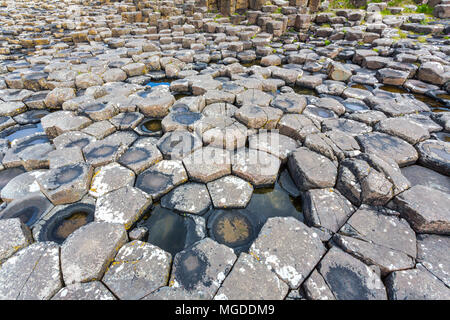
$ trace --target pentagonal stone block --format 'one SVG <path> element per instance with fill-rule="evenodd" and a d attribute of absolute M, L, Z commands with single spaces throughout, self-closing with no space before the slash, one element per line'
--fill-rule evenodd
<path fill-rule="evenodd" d="M 208 189 L 215 208 L 245 208 L 250 200 L 253 192 L 253 186 L 248 182 L 235 176 L 229 175 L 213 181 L 207 184 Z"/>
<path fill-rule="evenodd" d="M 79 163 L 81 164 L 68 165 L 49 170 L 45 173 L 37 178 L 37 181 L 43 193 L 51 200 L 53 204 L 61 204 L 72 203 L 78 201 L 87 193 L 93 173 L 93 167 L 84 163 Z"/>
<path fill-rule="evenodd" d="M 117 163 L 113 163 L 97 168 L 94 172 L 90 189 L 89 194 L 95 197 L 99 197 L 104 195 L 110 192 L 126 186 L 133 186 L 135 179 L 135 175 L 133 171 Z"/>
<path fill-rule="evenodd" d="M 100 222 L 92 222 L 77 230 L 68 237 L 61 248 L 61 266 L 65 284 L 71 284 L 77 282 L 84 282 L 101 279 L 107 267 L 114 257 L 122 245 L 126 243 L 128 239 L 126 231 L 123 225 Z"/>
<path fill-rule="evenodd" d="M 166 208 L 186 213 L 201 215 L 207 211 L 211 205 L 211 201 L 210 196 L 208 190 L 204 184 L 196 183 L 187 183 L 177 187 L 171 191 L 166 195 L 162 197 L 161 201 L 161 205 Z"/>
<path fill-rule="evenodd" d="M 102 281 L 109 287 L 116 296 L 123 300 L 135 300 L 140 299 L 167 284 L 168 281 L 172 258 L 170 254 L 159 248 L 151 244 L 139 241 L 133 241 L 123 246 L 119 251 L 111 266 L 105 274 Z"/>
<path fill-rule="evenodd" d="M 107 222 L 121 224 L 123 224 L 127 230 L 140 218 L 145 211 L 152 203 L 151 197 L 139 189 L 129 186 L 125 186 L 123 187 L 101 196 L 97 200 L 95 214 L 95 220 L 101 222 Z"/>

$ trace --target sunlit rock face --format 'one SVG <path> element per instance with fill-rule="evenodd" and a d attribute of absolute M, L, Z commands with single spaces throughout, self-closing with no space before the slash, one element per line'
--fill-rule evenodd
<path fill-rule="evenodd" d="M 1 44 L 0 54 L 0 299 L 259 299 L 448 299 L 448 287 L 449 187 L 450 96 L 447 4 L 410 5 L 405 2 L 391 3 L 296 1 L 160 1 L 79 1 L 3 0 L 0 5 Z M 424 12 L 434 7 L 435 22 Z"/>

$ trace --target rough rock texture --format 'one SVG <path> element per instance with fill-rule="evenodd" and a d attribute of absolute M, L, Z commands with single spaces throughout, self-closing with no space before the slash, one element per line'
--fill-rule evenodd
<path fill-rule="evenodd" d="M 168 281 L 172 258 L 170 254 L 159 248 L 151 244 L 139 241 L 132 241 L 121 248 L 112 264 L 106 272 L 102 280 L 111 291 L 121 300 L 135 300 L 140 299 L 167 284 Z"/>
<path fill-rule="evenodd" d="M 295 289 L 299 287 L 306 277 L 313 269 L 325 252 L 325 249 L 319 238 L 318 234 L 294 218 L 290 217 L 286 218 L 277 217 L 268 219 L 254 242 L 249 250 L 251 255 L 276 273 L 278 277 L 288 284 L 290 288 Z"/>
<path fill-rule="evenodd" d="M 92 222 L 78 229 L 67 238 L 61 248 L 61 266 L 65 284 L 71 284 L 77 282 L 86 282 L 101 279 L 107 267 L 123 244 L 127 241 L 128 237 L 124 227 L 118 224 L 114 224 L 102 222 Z"/>
<path fill-rule="evenodd" d="M 1 265 L 0 272 L 0 300 L 48 300 L 62 287 L 62 283 L 60 265 L 59 246 L 51 242 L 42 242 L 33 244 L 20 251 Z"/>

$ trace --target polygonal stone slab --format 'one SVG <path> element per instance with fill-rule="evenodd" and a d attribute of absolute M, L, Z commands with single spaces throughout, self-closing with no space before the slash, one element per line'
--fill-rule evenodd
<path fill-rule="evenodd" d="M 419 264 L 418 264 L 416 269 L 413 269 L 393 272 L 385 279 L 388 295 L 391 300 L 450 300 L 450 290 L 446 286 Z"/>
<path fill-rule="evenodd" d="M 126 186 L 133 186 L 135 179 L 135 175 L 133 171 L 116 163 L 110 163 L 110 164 L 97 168 L 94 173 L 92 179 L 91 187 L 89 191 L 89 194 L 95 197 L 99 197 L 104 195 L 110 192 Z"/>
<path fill-rule="evenodd" d="M 137 177 L 135 186 L 150 195 L 155 201 L 178 185 L 188 180 L 188 177 L 181 161 L 173 160 L 163 160 L 143 172 Z"/>
<path fill-rule="evenodd" d="M 237 151 L 233 156 L 232 173 L 250 182 L 255 186 L 268 186 L 274 184 L 276 180 L 281 162 L 279 158 L 263 151 L 259 151 L 259 150 L 242 148 Z"/>
<path fill-rule="evenodd" d="M 323 189 L 311 189 L 306 192 L 303 197 L 303 212 L 307 221 L 310 226 L 321 227 L 336 233 L 339 229 L 347 220 L 355 210 L 354 206 L 337 190 L 332 188 L 327 188 Z"/>
<path fill-rule="evenodd" d="M 337 175 L 337 170 L 336 165 L 327 158 L 315 152 L 309 150 L 308 148 L 302 147 L 293 152 L 288 159 L 288 169 L 296 184 L 300 189 L 305 190 L 316 188 L 334 187 Z"/>
<path fill-rule="evenodd" d="M 84 158 L 81 149 L 78 147 L 70 147 L 72 148 L 67 148 L 54 150 L 48 153 L 49 165 L 50 169 L 56 168 L 62 166 L 84 162 Z"/>
<path fill-rule="evenodd" d="M 59 246 L 51 242 L 43 242 L 41 243 L 35 243 L 25 248 L 6 261 L 0 268 L 0 300 L 49 300 L 62 286 L 59 253 Z"/>
<path fill-rule="evenodd" d="M 434 235 L 423 234 L 417 236 L 417 260 L 431 273 L 448 286 L 450 285 L 450 252 L 448 249 L 450 246 L 450 237 Z"/>
<path fill-rule="evenodd" d="M 203 147 L 203 148 L 196 150 L 183 159 L 183 163 L 191 180 L 206 183 L 231 173 L 231 159 L 229 151 L 223 149 L 210 147 Z"/>
<path fill-rule="evenodd" d="M 307 280 L 303 283 L 303 287 L 305 292 L 306 297 L 311 300 L 336 300 L 332 292 L 326 283 L 324 279 L 317 270 L 314 270 Z"/>
<path fill-rule="evenodd" d="M 53 139 L 53 142 L 56 148 L 56 149 L 60 149 L 76 147 L 82 149 L 88 145 L 92 142 L 96 141 L 96 138 L 83 132 L 79 131 L 75 131 L 69 132 L 64 133 Z"/>
<path fill-rule="evenodd" d="M 117 115 L 113 117 L 110 121 L 116 128 L 120 130 L 124 130 L 133 129 L 137 127 L 140 122 L 144 119 L 144 117 L 141 113 L 137 112 L 125 112 Z"/>
<path fill-rule="evenodd" d="M 406 167 L 402 168 L 401 172 L 408 180 L 412 186 L 418 185 L 422 185 L 439 190 L 446 193 L 450 193 L 450 178 L 428 168 L 416 165 Z"/>
<path fill-rule="evenodd" d="M 390 272 L 414 267 L 416 254 L 416 240 L 414 232 L 405 220 L 389 214 L 381 212 L 371 208 L 361 208 L 353 214 L 334 239 L 346 252 L 358 257 L 364 262 L 371 265 L 376 265 L 380 267 L 382 274 L 387 274 Z"/>
<path fill-rule="evenodd" d="M 202 141 L 198 136 L 187 131 L 175 131 L 173 132 L 168 132 L 163 135 L 158 142 L 157 145 L 159 149 L 162 153 L 165 159 L 174 160 L 181 159 L 197 149 L 202 148 Z"/>
<path fill-rule="evenodd" d="M 307 135 L 320 132 L 320 129 L 314 124 L 312 120 L 303 115 L 297 114 L 285 114 L 280 120 L 277 126 L 279 130 L 280 134 L 282 134 L 297 140 L 303 141 Z"/>
<path fill-rule="evenodd" d="M 216 300 L 280 300 L 284 298 L 288 291 L 288 286 L 277 277 L 276 274 L 266 268 L 265 266 L 250 255 L 245 253 L 241 253 L 232 270 L 225 280 L 214 298 Z"/>
<path fill-rule="evenodd" d="M 298 113 L 298 114 L 302 113 L 305 108 L 307 104 L 306 97 L 300 95 L 293 92 L 291 93 L 286 93 L 277 95 L 275 99 L 271 102 L 271 106 L 277 108 L 281 110 L 285 113 Z"/>
<path fill-rule="evenodd" d="M 392 135 L 396 136 L 403 139 L 412 144 L 428 139 L 430 135 L 427 129 L 413 121 L 405 117 L 399 117 L 395 118 L 390 118 L 382 120 L 375 125 L 376 130 Z"/>
<path fill-rule="evenodd" d="M 268 107 L 273 98 L 272 96 L 260 90 L 256 89 L 249 89 L 237 94 L 236 99 L 236 101 L 237 105 L 241 106 L 246 105 L 256 105 L 262 107 Z"/>
<path fill-rule="evenodd" d="M 401 214 L 418 233 L 433 233 L 450 235 L 450 197 L 448 194 L 435 189 L 419 185 L 417 185 L 398 195 L 394 199 L 397 209 Z"/>
<path fill-rule="evenodd" d="M 117 297 L 122 300 L 135 300 L 140 299 L 167 284 L 171 265 L 172 258 L 170 254 L 159 248 L 151 244 L 139 241 L 132 241 L 121 248 L 118 253 L 112 264 L 106 272 L 102 280 Z"/>
<path fill-rule="evenodd" d="M 47 115 L 41 119 L 41 123 L 46 133 L 50 137 L 56 137 L 67 131 L 76 131 L 84 128 L 88 126 L 92 121 L 84 116 L 76 116 L 73 112 L 67 111 L 57 111 Z"/>
<path fill-rule="evenodd" d="M 287 161 L 287 157 L 296 149 L 301 145 L 295 140 L 289 137 L 275 132 L 263 131 L 260 130 L 258 134 L 253 135 L 249 137 L 249 148 L 264 151 L 280 158 L 283 162 Z"/>
<path fill-rule="evenodd" d="M 95 217 L 95 221 L 123 224 L 127 230 L 140 218 L 145 211 L 152 203 L 151 197 L 139 189 L 129 186 L 125 186 L 123 187 L 102 195 L 98 198 L 96 204 Z"/>
<path fill-rule="evenodd" d="M 161 206 L 169 209 L 178 211 L 186 213 L 201 215 L 207 211 L 211 205 L 211 201 L 208 190 L 204 184 L 196 183 L 186 183 L 176 188 L 171 191 L 166 195 L 162 197 L 161 202 Z"/>
<path fill-rule="evenodd" d="M 108 265 L 112 260 L 122 245 L 126 243 L 128 239 L 126 231 L 123 225 L 100 222 L 92 222 L 78 229 L 66 239 L 61 248 L 61 266 L 65 284 L 71 284 L 77 282 L 85 282 L 97 279 L 101 279 Z"/>
<path fill-rule="evenodd" d="M 36 179 L 45 174 L 49 170 L 34 170 L 36 171 L 26 172 L 18 175 L 12 179 L 2 188 L 1 192 L 1 196 L 2 200 L 6 202 L 10 202 L 16 199 L 21 199 L 26 196 L 41 194 L 39 185 Z"/>
<path fill-rule="evenodd" d="M 11 219 L 4 219 L 0 220 L 0 265 L 2 263 L 16 252 L 32 243 L 33 241 L 30 229 L 17 218 Z"/>
<path fill-rule="evenodd" d="M 51 300 L 116 300 L 113 294 L 99 281 L 91 281 L 93 282 L 81 283 L 77 283 L 69 285 L 61 289 Z"/>
<path fill-rule="evenodd" d="M 337 300 L 387 300 L 386 290 L 378 274 L 368 266 L 357 259 L 346 253 L 336 247 L 332 247 L 323 258 L 318 266 L 318 270 L 323 277 Z"/>
<path fill-rule="evenodd" d="M 234 263 L 237 258 L 232 249 L 218 243 L 209 238 L 205 238 L 192 246 L 176 254 L 174 258 L 172 273 L 169 283 L 171 287 L 184 289 L 189 293 L 201 294 L 206 299 L 212 299 L 214 295 L 230 271 Z"/>
<path fill-rule="evenodd" d="M 144 138 L 136 141 L 118 160 L 119 163 L 133 170 L 137 175 L 143 171 L 163 159 L 162 154 L 156 146 L 154 138 Z"/>
<path fill-rule="evenodd" d="M 375 132 L 357 136 L 356 138 L 360 145 L 363 152 L 373 154 L 387 158 L 391 158 L 395 160 L 400 167 L 412 164 L 418 159 L 417 151 L 407 142 L 399 138 L 382 133 Z"/>
<path fill-rule="evenodd" d="M 448 176 L 450 176 L 450 144 L 449 142 L 434 140 L 428 140 L 418 144 L 417 149 L 419 152 L 419 162 L 425 166 Z"/>
<path fill-rule="evenodd" d="M 236 111 L 234 115 L 236 119 L 237 119 L 244 124 L 249 128 L 260 128 L 271 129 L 275 128 L 280 118 L 282 117 L 283 113 L 281 110 L 275 108 L 267 107 L 262 107 L 255 105 L 244 105 Z"/>
<path fill-rule="evenodd" d="M 83 153 L 87 163 L 89 163 L 95 167 L 101 166 L 115 161 L 125 152 L 127 147 L 119 141 L 115 141 L 103 139 L 101 140 L 95 141 L 83 148 Z"/>
<path fill-rule="evenodd" d="M 249 253 L 254 257 L 276 273 L 282 280 L 288 284 L 291 289 L 297 289 L 309 273 L 313 270 L 315 266 L 326 251 L 319 238 L 318 234 L 299 221 L 292 217 L 275 217 L 267 220 L 256 239 L 250 248 Z"/>
<path fill-rule="evenodd" d="M 207 184 L 208 189 L 215 208 L 245 208 L 250 200 L 253 192 L 253 186 L 248 182 L 235 176 L 229 175 L 213 181 Z"/>
<path fill-rule="evenodd" d="M 87 193 L 93 173 L 93 167 L 84 163 L 79 163 L 81 164 L 68 165 L 49 170 L 37 178 L 37 181 L 42 191 L 55 205 L 60 204 L 72 203 L 78 201 Z"/>

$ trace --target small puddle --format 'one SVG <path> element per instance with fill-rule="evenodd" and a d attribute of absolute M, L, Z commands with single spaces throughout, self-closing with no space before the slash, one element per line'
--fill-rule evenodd
<path fill-rule="evenodd" d="M 41 132 L 44 132 L 42 125 L 39 123 L 35 124 L 30 124 L 12 128 L 6 131 L 5 131 L 7 135 L 4 138 L 11 142 L 14 140 L 32 135 L 33 134 Z"/>
<path fill-rule="evenodd" d="M 161 119 L 151 119 L 146 121 L 140 126 L 140 127 L 142 131 L 149 133 L 156 133 L 161 131 L 162 130 Z"/>
<path fill-rule="evenodd" d="M 94 217 L 95 205 L 84 203 L 75 203 L 56 212 L 46 221 L 39 232 L 39 241 L 53 241 L 61 245 L 74 231 L 87 224 L 94 221 Z"/>

